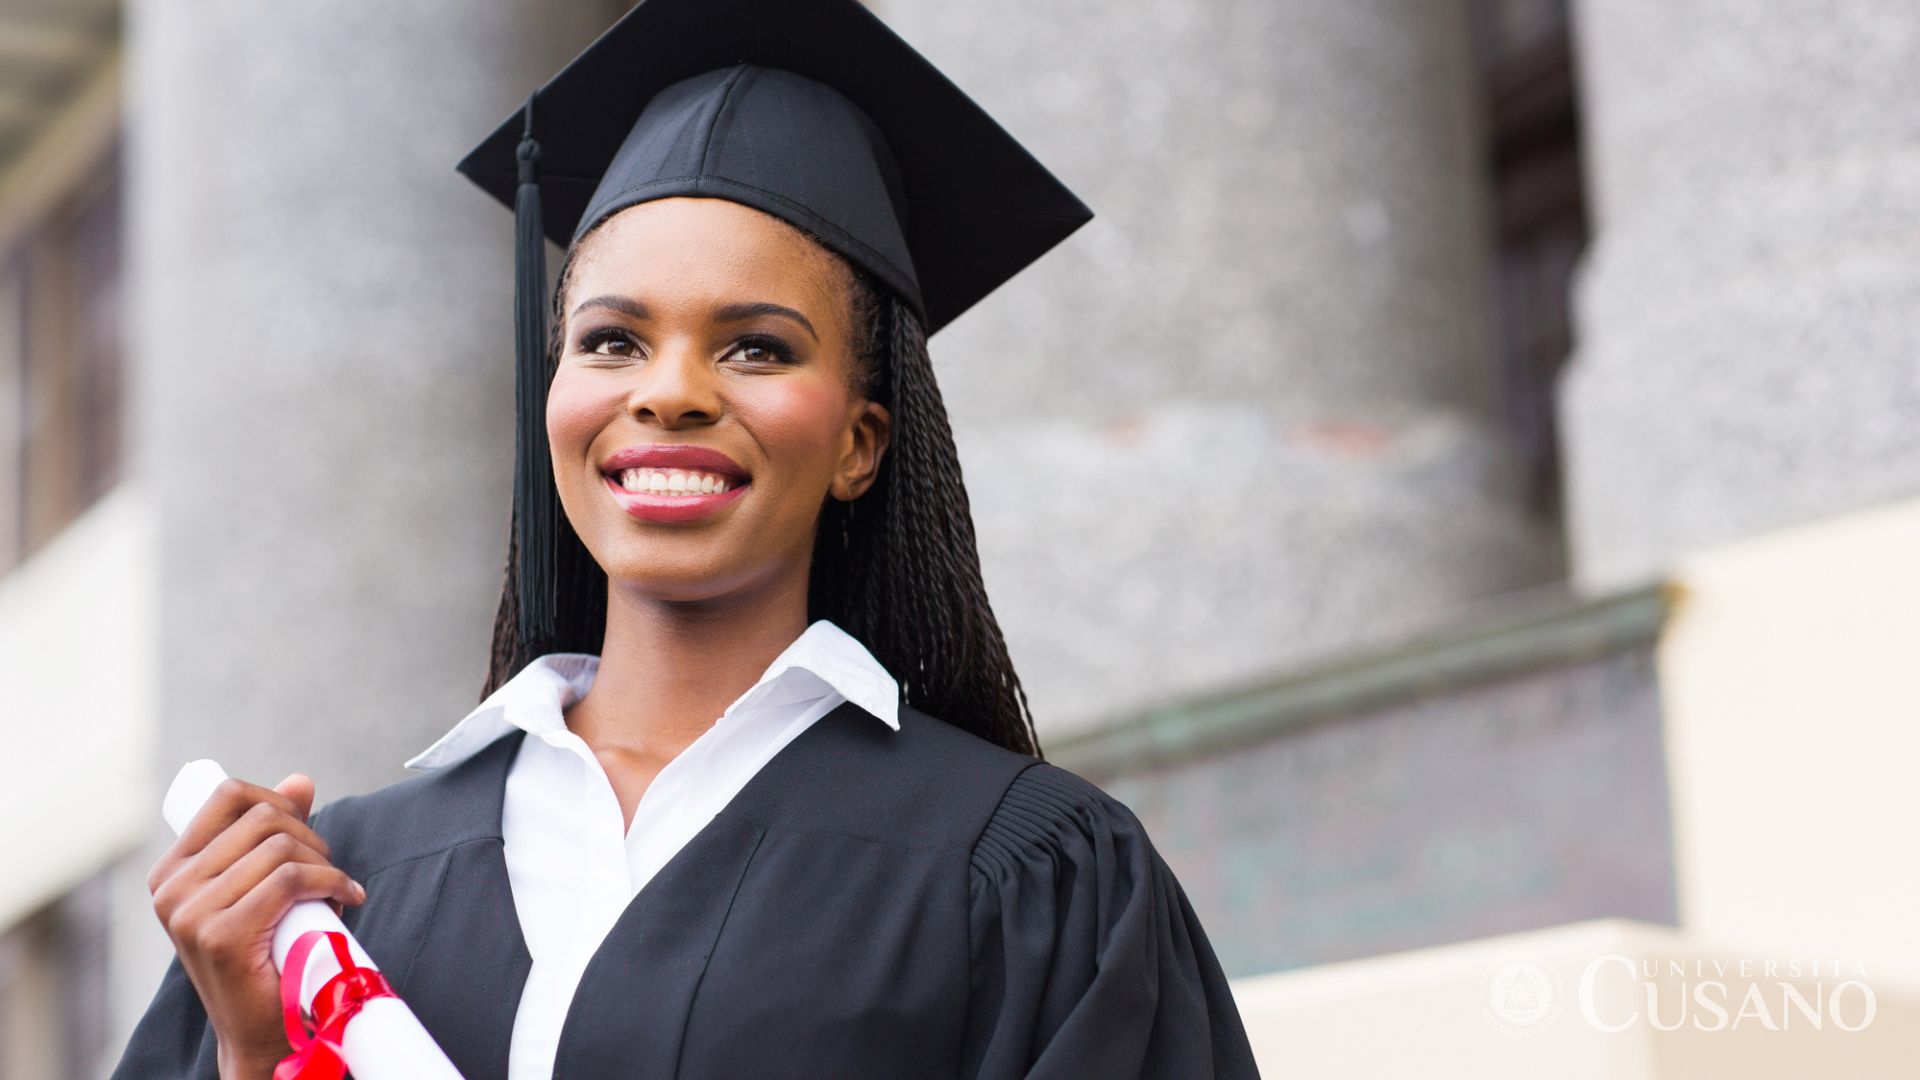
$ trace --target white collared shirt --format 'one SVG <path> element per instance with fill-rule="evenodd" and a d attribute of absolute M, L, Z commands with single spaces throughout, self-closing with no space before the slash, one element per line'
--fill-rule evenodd
<path fill-rule="evenodd" d="M 517 914 L 532 960 L 510 1041 L 509 1080 L 550 1080 L 564 1019 L 586 964 L 626 907 L 661 867 L 704 827 L 776 753 L 828 712 L 850 700 L 898 731 L 898 684 L 859 641 L 826 618 L 814 621 L 709 728 L 662 768 L 644 792 L 629 827 L 622 828 L 622 810 L 611 783 L 589 746 L 565 725 L 563 710 L 586 694 L 597 672 L 599 658 L 583 653 L 549 653 L 530 663 L 427 749 L 405 763 L 407 769 L 428 770 L 455 765 L 517 727 L 529 733 L 508 772 L 502 814 L 504 853 Z"/>

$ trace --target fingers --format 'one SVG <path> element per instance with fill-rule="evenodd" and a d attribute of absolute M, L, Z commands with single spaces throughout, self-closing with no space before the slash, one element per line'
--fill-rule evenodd
<path fill-rule="evenodd" d="M 205 893 L 218 907 L 231 907 L 279 869 L 290 863 L 324 868 L 338 873 L 350 886 L 340 893 L 340 899 L 353 899 L 353 903 L 358 903 L 346 871 L 339 871 L 319 852 L 286 832 L 273 832 L 245 852 L 205 886 Z"/>
<path fill-rule="evenodd" d="M 270 933 L 294 904 L 304 900 L 333 900 L 345 905 L 359 905 L 366 896 L 344 871 L 329 865 L 291 860 L 274 866 L 255 882 L 221 918 L 241 927 L 260 927 Z"/>
<path fill-rule="evenodd" d="M 271 803 L 256 803 L 202 850 L 197 860 L 210 865 L 209 876 L 218 872 L 276 833 L 285 833 L 324 857 L 331 857 L 330 845 L 305 822 L 287 815 Z"/>
<path fill-rule="evenodd" d="M 340 883 L 339 889 L 318 895 L 333 895 L 344 902 L 359 903 L 357 887 L 345 872 L 335 867 L 311 847 L 284 833 L 274 833 L 244 854 L 209 884 L 207 891 L 219 907 L 234 907 L 276 874 L 292 867 L 313 868 L 325 871 Z"/>
<path fill-rule="evenodd" d="M 344 905 L 362 903 L 364 895 L 350 877 L 304 844 L 283 833 L 276 833 L 249 851 L 221 873 L 196 888 L 180 887 L 179 909 L 161 917 L 163 922 L 194 935 L 200 949 L 214 955 L 243 947 L 255 934 L 269 932 L 293 904 L 304 899 L 334 898 Z"/>
<path fill-rule="evenodd" d="M 296 816 L 304 821 L 310 813 L 315 791 L 313 780 L 305 774 L 296 772 L 275 785 L 275 790 L 287 796 L 295 805 L 298 811 Z"/>
<path fill-rule="evenodd" d="M 304 822 L 307 813 L 289 796 L 277 790 L 230 777 L 220 783 L 177 840 L 170 853 L 185 857 L 198 853 L 235 821 L 259 803 L 268 802 L 290 817 Z"/>
<path fill-rule="evenodd" d="M 261 794 L 269 796 L 247 805 L 198 851 L 186 851 L 187 834 L 150 870 L 148 885 L 163 925 L 170 921 L 172 909 L 184 896 L 220 874 L 276 835 L 288 838 L 309 851 L 313 860 L 324 862 L 330 857 L 330 845 L 304 821 L 288 813 L 286 795 L 240 781 L 227 781 L 215 795 L 223 804 L 212 814 L 214 799 L 194 818 L 193 829 L 222 818 L 231 810 L 226 799 Z"/>
<path fill-rule="evenodd" d="M 329 865 L 295 860 L 276 863 L 251 856 L 187 901 L 170 931 L 185 963 L 187 957 L 213 965 L 213 970 L 238 970 L 270 940 L 275 928 L 295 903 L 311 899 L 357 905 L 365 898 L 345 873 Z M 227 905 L 222 898 L 239 892 L 238 901 Z"/>
<path fill-rule="evenodd" d="M 270 789 L 233 778 L 220 783 L 167 854 L 150 870 L 149 879 L 155 910 L 202 1002 L 222 1046 L 269 1048 L 251 1056 L 262 1057 L 284 1043 L 271 946 L 275 926 L 302 900 L 325 900 L 337 915 L 364 902 L 366 894 L 343 870 L 330 864 L 330 846 L 306 821 L 314 798 L 311 778 L 295 773 Z"/>

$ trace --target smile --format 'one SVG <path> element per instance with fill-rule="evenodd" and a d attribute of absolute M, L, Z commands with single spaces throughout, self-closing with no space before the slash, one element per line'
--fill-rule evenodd
<path fill-rule="evenodd" d="M 637 519 L 658 522 L 686 522 L 706 518 L 738 500 L 751 487 L 750 482 L 741 479 L 685 470 L 661 469 L 627 469 L 613 475 L 603 474 L 603 483 L 624 512 Z"/>
<path fill-rule="evenodd" d="M 696 495 L 720 493 L 745 483 L 740 479 L 707 472 L 679 469 L 629 468 L 620 471 L 613 477 L 622 489 L 629 492 L 663 495 Z"/>

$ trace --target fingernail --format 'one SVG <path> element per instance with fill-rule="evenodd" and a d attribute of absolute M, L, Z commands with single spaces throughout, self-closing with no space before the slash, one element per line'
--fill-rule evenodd
<path fill-rule="evenodd" d="M 357 881 L 354 881 L 353 884 L 356 894 L 363 899 L 367 895 L 365 887 Z"/>

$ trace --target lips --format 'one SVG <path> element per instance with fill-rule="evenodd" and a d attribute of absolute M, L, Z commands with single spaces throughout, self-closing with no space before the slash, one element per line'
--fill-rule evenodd
<path fill-rule="evenodd" d="M 688 444 L 654 444 L 622 449 L 600 463 L 606 489 L 628 515 L 638 519 L 659 522 L 689 522 L 704 518 L 737 501 L 752 483 L 746 470 L 720 451 Z M 672 471 L 673 481 L 670 494 L 627 490 L 620 481 L 624 472 L 649 469 Z M 726 491 L 700 491 L 700 472 L 725 479 Z"/>
<path fill-rule="evenodd" d="M 737 501 L 751 488 L 746 482 L 722 492 L 691 494 L 659 494 L 627 491 L 611 476 L 602 481 L 612 497 L 630 517 L 642 520 L 667 523 L 691 522 L 702 519 Z"/>
<path fill-rule="evenodd" d="M 602 474 L 616 480 L 625 469 L 652 467 L 707 472 L 727 477 L 733 483 L 743 485 L 750 482 L 750 474 L 736 462 L 718 450 L 691 444 L 653 444 L 622 449 L 600 463 Z"/>

